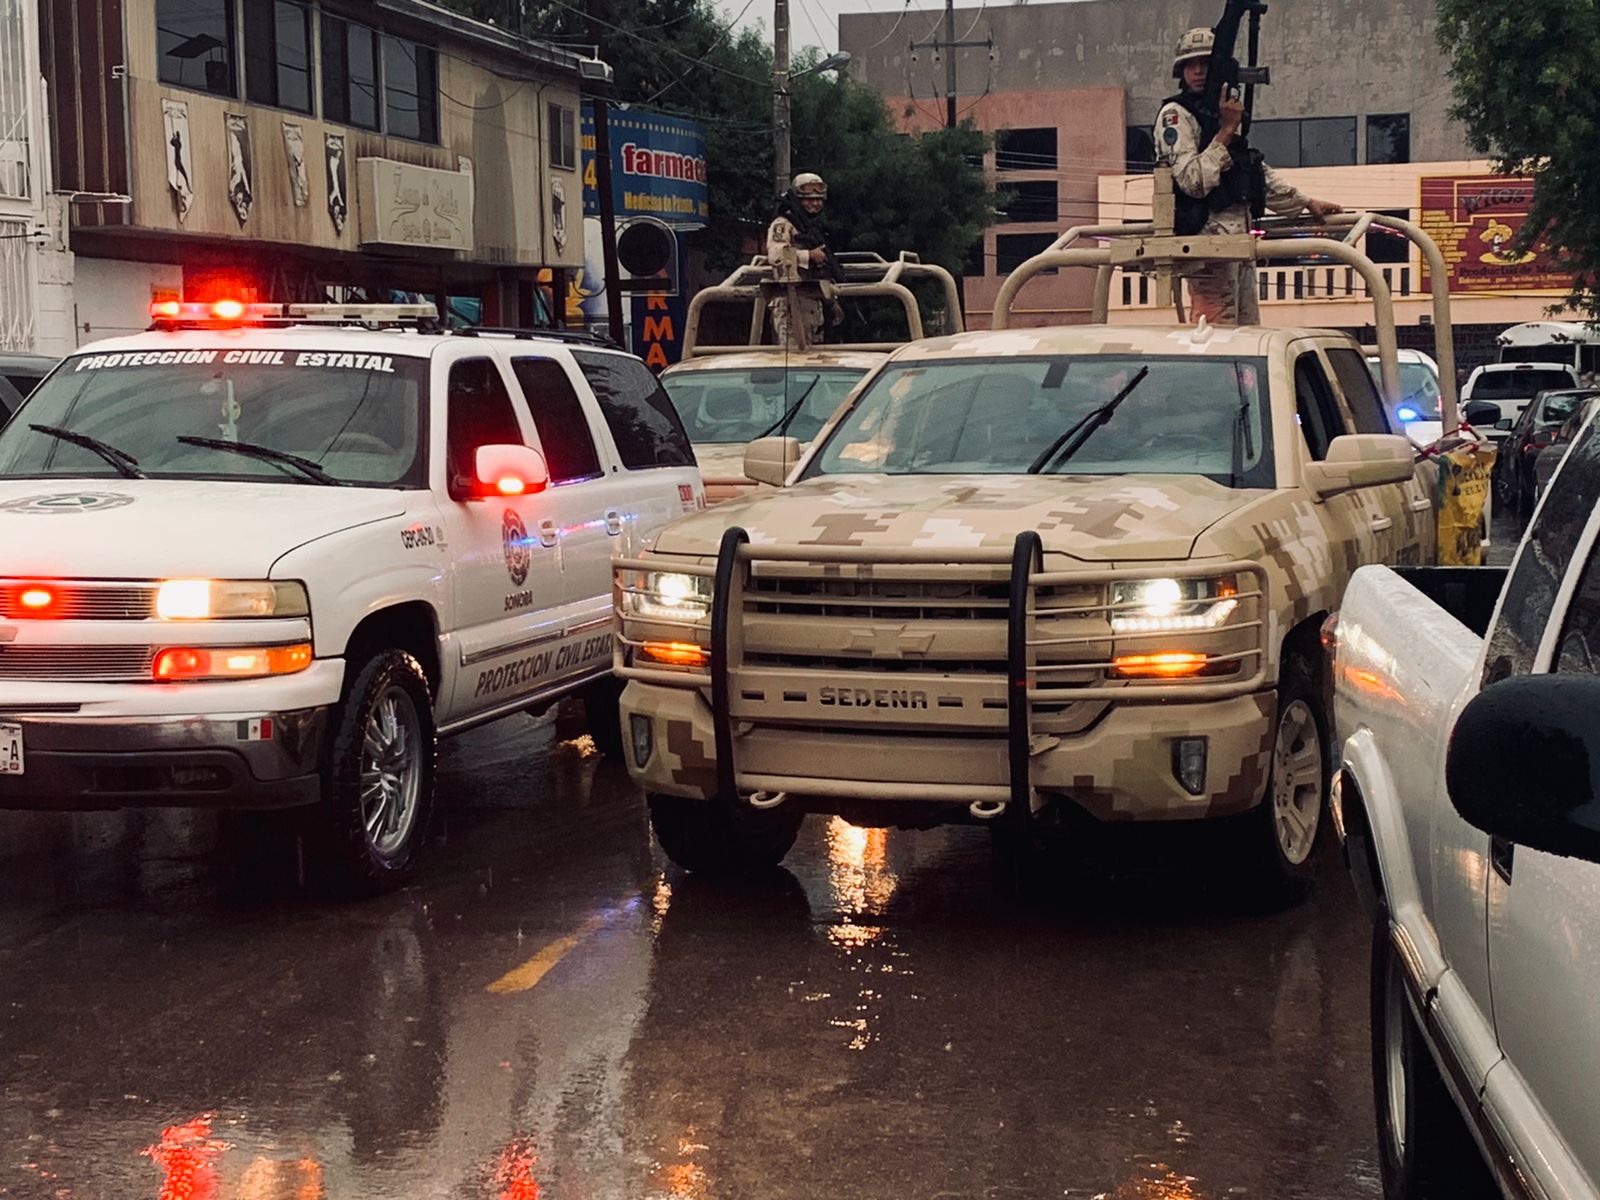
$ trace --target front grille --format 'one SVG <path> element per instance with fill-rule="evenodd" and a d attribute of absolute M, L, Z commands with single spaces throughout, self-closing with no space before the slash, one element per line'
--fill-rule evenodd
<path fill-rule="evenodd" d="M 943 581 L 841 576 L 755 576 L 751 579 L 746 596 L 747 611 L 808 617 L 822 616 L 863 620 L 1005 620 L 1009 585 L 1004 581 Z"/>
<path fill-rule="evenodd" d="M 22 605 L 20 597 L 28 588 L 47 587 L 56 597 L 48 610 L 47 619 L 104 620 L 143 620 L 153 618 L 156 587 L 152 584 L 104 584 L 86 581 L 37 581 L 8 579 L 0 581 L 0 618 L 25 619 L 39 617 L 39 613 Z"/>
<path fill-rule="evenodd" d="M 35 681 L 145 682 L 151 679 L 155 648 L 147 646 L 109 645 L 44 645 L 0 643 L 0 679 Z"/>

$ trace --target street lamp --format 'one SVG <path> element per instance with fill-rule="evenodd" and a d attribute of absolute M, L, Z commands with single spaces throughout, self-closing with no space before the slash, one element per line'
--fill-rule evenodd
<path fill-rule="evenodd" d="M 789 84 L 792 79 L 823 72 L 842 70 L 851 60 L 851 55 L 844 50 L 831 54 L 816 64 L 791 76 L 789 72 L 787 0 L 776 0 L 775 8 L 774 95 L 774 119 L 775 149 L 774 162 L 775 194 L 782 196 L 789 186 L 790 165 L 790 101 Z"/>

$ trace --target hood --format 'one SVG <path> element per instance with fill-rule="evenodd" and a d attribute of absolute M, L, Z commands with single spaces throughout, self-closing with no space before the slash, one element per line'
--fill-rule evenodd
<path fill-rule="evenodd" d="M 743 469 L 744 454 L 748 443 L 697 443 L 692 446 L 702 477 L 707 481 L 742 481 L 746 479 Z"/>
<path fill-rule="evenodd" d="M 0 480 L 0 537 L 7 575 L 77 578 L 151 578 L 185 576 L 264 579 L 277 559 L 296 546 L 351 527 L 405 513 L 403 493 L 385 490 L 205 480 L 41 479 Z"/>
<path fill-rule="evenodd" d="M 744 526 L 755 545 L 908 546 L 967 548 L 1010 545 L 1021 530 L 1038 530 L 1047 552 L 1092 562 L 1187 559 L 1198 536 L 1221 518 L 1270 492 L 1231 489 L 1199 476 L 1084 477 L 1080 476 L 899 476 L 865 475 L 812 480 L 784 490 L 769 490 L 678 520 L 659 535 L 656 552 L 713 556 L 726 527 Z"/>

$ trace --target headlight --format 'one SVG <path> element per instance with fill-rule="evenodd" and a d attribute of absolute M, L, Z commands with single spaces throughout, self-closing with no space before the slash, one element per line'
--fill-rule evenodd
<path fill-rule="evenodd" d="M 1160 632 L 1211 629 L 1223 625 L 1237 609 L 1237 580 L 1232 576 L 1213 579 L 1183 579 L 1161 578 L 1113 584 L 1111 624 L 1114 633 Z"/>
<path fill-rule="evenodd" d="M 161 582 L 156 594 L 155 611 L 159 618 L 169 620 L 193 620 L 247 618 L 300 617 L 309 615 L 308 597 L 303 584 L 296 582 L 233 580 L 174 579 Z"/>
<path fill-rule="evenodd" d="M 710 611 L 712 581 L 709 577 L 673 572 L 648 572 L 643 575 L 642 589 L 632 596 L 634 614 L 644 618 L 683 622 L 698 622 L 706 619 Z"/>

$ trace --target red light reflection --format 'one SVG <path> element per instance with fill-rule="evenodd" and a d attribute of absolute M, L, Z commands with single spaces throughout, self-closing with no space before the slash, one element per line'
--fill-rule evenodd
<path fill-rule="evenodd" d="M 219 1183 L 215 1162 L 229 1146 L 211 1136 L 213 1114 L 203 1114 L 185 1123 L 168 1127 L 162 1132 L 159 1142 L 140 1152 L 150 1158 L 165 1174 L 157 1200 L 213 1200 L 217 1196 Z"/>
<path fill-rule="evenodd" d="M 495 1182 L 501 1189 L 497 1195 L 497 1200 L 539 1200 L 540 1188 L 533 1174 L 533 1169 L 538 1160 L 527 1139 L 516 1139 L 502 1151 L 495 1172 Z"/>

